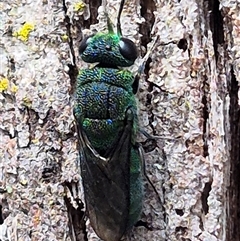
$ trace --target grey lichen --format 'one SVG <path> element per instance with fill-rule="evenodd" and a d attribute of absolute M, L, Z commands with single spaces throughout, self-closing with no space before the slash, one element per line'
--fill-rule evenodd
<path fill-rule="evenodd" d="M 227 89 L 231 68 L 239 82 L 239 12 L 234 1 L 219 1 L 224 20 L 224 31 L 227 47 L 218 46 L 219 53 L 217 63 L 213 34 L 209 21 L 209 14 L 206 4 L 198 1 L 127 1 L 122 16 L 123 35 L 133 40 L 137 45 L 141 55 L 132 69 L 135 73 L 145 53 L 151 49 L 144 73 L 141 78 L 138 96 L 140 126 L 152 135 L 157 136 L 155 143 L 147 145 L 146 137 L 138 137 L 145 148 L 146 172 L 158 193 L 154 191 L 149 183 L 145 182 L 145 196 L 143 212 L 141 219 L 148 227 L 136 227 L 127 235 L 126 240 L 207 240 L 227 240 L 226 225 L 228 205 L 225 196 L 230 174 L 229 153 L 229 95 Z M 81 180 L 77 163 L 77 142 L 72 113 L 73 102 L 70 69 L 74 67 L 79 69 L 86 65 L 77 56 L 78 45 L 83 36 L 94 32 L 106 30 L 105 7 L 111 19 L 115 21 L 120 1 L 104 1 L 98 9 L 98 23 L 92 24 L 91 15 L 97 12 L 91 8 L 91 2 L 80 5 L 80 1 L 17 1 L 14 0 L 0 3 L 0 56 L 1 60 L 0 77 L 0 140 L 0 186 L 4 191 L 1 195 L 1 203 L 4 222 L 1 226 L 2 240 L 70 240 L 73 236 L 69 226 L 69 216 L 65 201 L 66 196 L 72 200 L 75 211 L 79 205 L 64 184 L 70 183 L 78 185 Z M 84 227 L 88 240 L 99 240 L 94 233 L 87 221 Z M 150 26 L 150 32 L 140 32 L 140 26 L 145 24 Z M 154 19 L 152 26 L 144 17 L 144 11 Z M 141 46 L 142 35 L 148 40 L 147 45 Z M 187 45 L 179 47 L 180 39 Z"/>

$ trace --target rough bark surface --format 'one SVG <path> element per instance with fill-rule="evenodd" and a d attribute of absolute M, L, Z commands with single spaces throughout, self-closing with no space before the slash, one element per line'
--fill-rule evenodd
<path fill-rule="evenodd" d="M 140 57 L 131 69 L 136 72 L 141 60 L 148 51 L 149 55 L 141 81 L 138 95 L 140 127 L 152 135 L 160 137 L 155 142 L 143 136 L 138 137 L 145 151 L 146 172 L 158 193 L 158 196 L 146 181 L 145 186 L 145 199 L 140 225 L 126 235 L 125 240 L 212 241 L 240 241 L 239 217 L 240 181 L 239 174 L 240 162 L 239 86 L 240 20 L 239 5 L 237 1 L 197 0 L 166 1 L 154 0 L 126 0 L 121 20 L 124 36 L 133 40 L 139 48 Z M 0 196 L 0 237 L 2 241 L 53 240 L 99 240 L 84 217 L 83 195 L 80 184 L 81 180 L 77 162 L 77 140 L 72 112 L 74 88 L 78 69 L 87 66 L 78 57 L 78 46 L 83 37 L 97 31 L 106 31 L 106 20 L 103 5 L 114 23 L 116 19 L 120 0 L 86 0 L 85 7 L 81 8 L 78 1 L 31 1 L 8 0 L 0 2 Z"/>

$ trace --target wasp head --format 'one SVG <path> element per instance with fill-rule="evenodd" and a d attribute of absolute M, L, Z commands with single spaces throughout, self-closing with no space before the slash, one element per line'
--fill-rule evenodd
<path fill-rule="evenodd" d="M 99 63 L 100 66 L 109 67 L 127 67 L 132 65 L 136 59 L 138 54 L 137 55 L 137 50 L 135 44 L 130 40 L 113 33 L 103 34 L 105 33 L 97 33 L 96 35 L 90 36 L 83 40 L 79 48 L 79 52 L 81 57 L 85 62 L 92 63 Z"/>

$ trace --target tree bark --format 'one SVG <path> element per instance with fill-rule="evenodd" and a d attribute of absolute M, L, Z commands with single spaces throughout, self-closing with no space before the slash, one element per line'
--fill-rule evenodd
<path fill-rule="evenodd" d="M 139 104 L 139 127 L 154 136 L 158 136 L 153 140 L 138 136 L 144 150 L 146 173 L 155 189 L 146 181 L 144 205 L 140 226 L 134 228 L 126 235 L 125 240 L 212 241 L 240 241 L 239 220 L 239 145 L 240 141 L 239 128 L 239 32 L 239 10 L 237 2 L 226 0 L 191 1 L 126 0 L 121 19 L 123 36 L 132 39 L 138 47 L 140 55 L 131 70 L 135 73 L 145 55 L 149 53 L 137 96 Z M 83 37 L 97 31 L 107 31 L 106 17 L 101 6 L 105 6 L 112 21 L 116 22 L 120 0 L 99 1 L 86 0 L 84 8 L 79 5 L 80 1 L 30 1 L 19 2 L 10 0 L 0 4 L 1 61 L 0 70 L 0 171 L 0 190 L 1 194 L 0 211 L 0 237 L 1 241 L 14 240 L 90 240 L 99 240 L 84 217 L 84 207 L 80 173 L 78 166 L 77 137 L 72 113 L 73 103 L 73 95 L 78 70 L 87 66 L 78 56 L 78 46 Z"/>

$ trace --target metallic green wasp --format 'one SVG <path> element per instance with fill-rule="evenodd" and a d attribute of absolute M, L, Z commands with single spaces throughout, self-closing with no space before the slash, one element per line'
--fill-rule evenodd
<path fill-rule="evenodd" d="M 109 18 L 108 21 L 108 33 L 98 33 L 83 40 L 80 46 L 79 50 L 81 58 L 86 62 L 91 63 L 99 63 L 93 68 L 80 70 L 77 81 L 77 86 L 75 96 L 74 114 L 77 125 L 79 141 L 80 165 L 87 211 L 92 227 L 100 238 L 106 241 L 118 241 L 138 220 L 141 213 L 143 192 L 142 189 L 142 163 L 141 152 L 136 139 L 136 135 L 138 130 L 137 106 L 134 94 L 136 94 L 138 86 L 138 78 L 134 78 L 133 74 L 130 71 L 121 69 L 121 67 L 127 67 L 132 65 L 137 57 L 137 51 L 136 47 L 132 41 L 121 36 L 120 18 L 125 0 L 122 0 L 118 16 L 117 33 L 114 33 Z"/>

